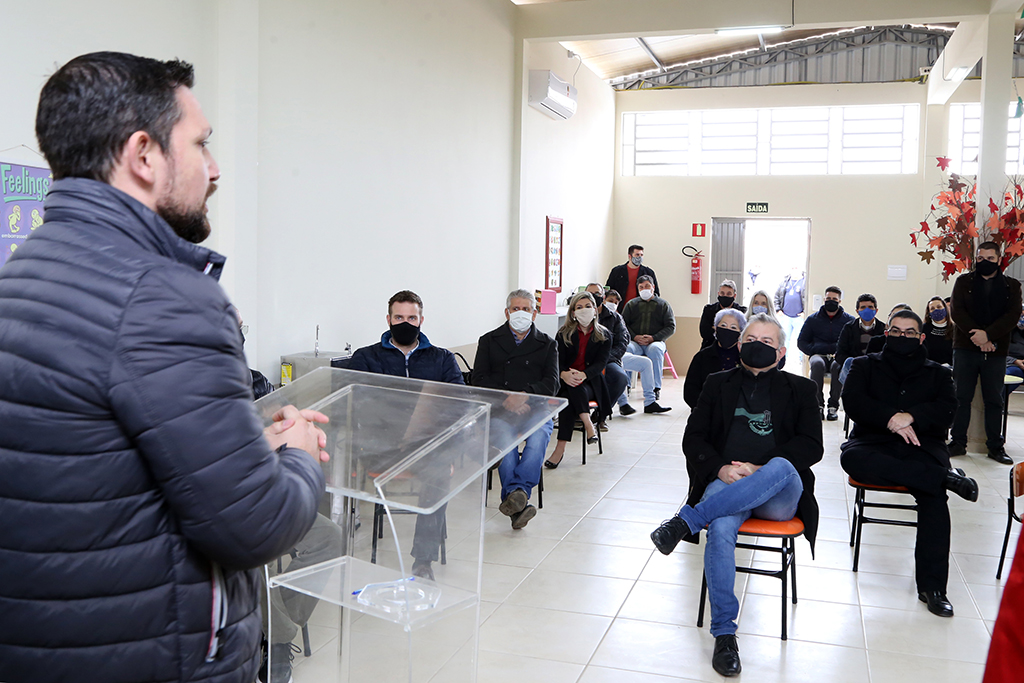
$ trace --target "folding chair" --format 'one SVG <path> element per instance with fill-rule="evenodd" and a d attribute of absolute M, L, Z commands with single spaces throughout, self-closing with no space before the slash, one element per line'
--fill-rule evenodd
<path fill-rule="evenodd" d="M 884 486 L 860 483 L 849 476 L 848 481 L 850 486 L 856 489 L 851 530 L 850 546 L 855 548 L 853 564 L 853 571 L 858 572 L 862 529 L 863 524 L 876 524 L 897 526 L 916 527 L 918 522 L 888 518 L 881 518 L 869 517 L 865 515 L 865 508 L 908 510 L 917 511 L 917 505 L 871 502 L 866 500 L 866 492 L 878 492 L 897 493 L 911 495 L 908 488 L 901 486 Z"/>

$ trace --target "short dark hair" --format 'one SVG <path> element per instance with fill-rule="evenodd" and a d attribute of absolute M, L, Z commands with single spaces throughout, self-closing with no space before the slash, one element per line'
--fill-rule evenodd
<path fill-rule="evenodd" d="M 178 60 L 162 61 L 118 52 L 97 52 L 76 57 L 67 63 L 48 79 L 41 92 L 36 117 L 36 134 L 40 147 L 56 180 L 66 177 L 81 177 L 108 182 L 116 162 L 129 138 L 138 131 L 147 132 L 166 154 L 169 150 L 171 131 L 182 115 L 177 99 L 177 88 L 192 88 L 195 73 L 191 64 Z"/>
<path fill-rule="evenodd" d="M 639 250 L 643 251 L 644 247 L 640 245 L 636 244 L 630 245 L 630 246 L 628 250 L 628 254 L 632 256 L 632 255 L 635 250 Z"/>
<path fill-rule="evenodd" d="M 621 294 L 617 290 L 613 289 L 608 289 L 605 293 L 605 298 L 606 300 L 610 297 L 614 296 L 616 298 L 621 302 L 622 298 Z"/>
<path fill-rule="evenodd" d="M 889 323 L 898 318 L 908 319 L 912 320 L 916 323 L 918 332 L 920 332 L 923 328 L 923 323 L 921 318 L 911 310 L 907 309 L 902 309 L 892 314 Z"/>
<path fill-rule="evenodd" d="M 394 303 L 413 303 L 418 305 L 421 316 L 423 309 L 423 301 L 417 294 L 409 290 L 402 290 L 393 295 L 388 302 L 388 315 L 390 316 L 392 312 L 392 307 Z"/>
<path fill-rule="evenodd" d="M 825 295 L 831 292 L 839 295 L 840 299 L 842 298 L 843 294 L 842 290 L 837 286 L 828 286 L 825 290 Z"/>
<path fill-rule="evenodd" d="M 999 245 L 995 242 L 991 241 L 986 241 L 979 244 L 977 251 L 986 250 L 994 250 L 997 254 L 1001 254 L 1001 250 Z"/>
<path fill-rule="evenodd" d="M 654 284 L 654 280 L 652 276 L 648 275 L 640 275 L 637 280 L 637 288 L 642 283 L 648 283 Z"/>
<path fill-rule="evenodd" d="M 862 293 L 857 299 L 855 308 L 858 308 L 861 303 L 866 301 L 873 303 L 876 308 L 878 306 L 876 297 L 869 293 Z"/>

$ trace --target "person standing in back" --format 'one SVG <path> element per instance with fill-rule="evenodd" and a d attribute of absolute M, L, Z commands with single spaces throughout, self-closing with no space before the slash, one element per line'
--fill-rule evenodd
<path fill-rule="evenodd" d="M 638 283 L 638 278 L 642 276 L 649 276 L 653 282 L 655 295 L 660 296 L 660 290 L 654 270 L 643 265 L 644 247 L 634 243 L 628 250 L 628 259 L 626 263 L 618 265 L 612 268 L 607 279 L 606 288 L 618 291 L 623 298 L 619 306 L 619 313 L 623 311 L 625 305 L 631 300 L 639 296 Z"/>
<path fill-rule="evenodd" d="M 825 291 L 824 302 L 819 311 L 809 316 L 805 320 L 798 339 L 798 347 L 810 359 L 810 377 L 815 383 L 818 389 L 817 398 L 822 419 L 826 419 L 823 389 L 825 372 L 831 373 L 827 420 L 832 421 L 839 419 L 837 414 L 842 387 L 840 376 L 841 366 L 835 361 L 839 337 L 845 325 L 856 320 L 841 308 L 842 290 L 835 286 L 829 286 Z"/>

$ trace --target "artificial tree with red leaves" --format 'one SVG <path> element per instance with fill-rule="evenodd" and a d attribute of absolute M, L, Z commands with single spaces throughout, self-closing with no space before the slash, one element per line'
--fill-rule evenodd
<path fill-rule="evenodd" d="M 973 269 L 976 241 L 991 241 L 1000 245 L 1003 254 L 1001 264 L 1003 269 L 1024 253 L 1024 192 L 1019 178 L 1011 178 L 999 205 L 992 197 L 988 202 L 989 217 L 980 231 L 977 226 L 976 189 L 974 181 L 954 173 L 950 173 L 948 188 L 935 196 L 928 213 L 918 229 L 910 233 L 911 243 L 920 249 L 919 239 L 926 240 L 926 249 L 917 253 L 928 264 L 936 257 L 937 250 L 943 267 L 942 279 L 946 283 L 950 276 Z M 938 167 L 945 172 L 950 162 L 949 158 L 937 157 Z"/>

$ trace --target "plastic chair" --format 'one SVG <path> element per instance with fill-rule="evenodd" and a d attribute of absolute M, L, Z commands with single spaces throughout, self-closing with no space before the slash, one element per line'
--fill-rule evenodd
<path fill-rule="evenodd" d="M 1009 475 L 1009 495 L 1007 499 L 1008 513 L 1005 534 L 996 575 L 997 580 L 1001 578 L 1001 574 L 1004 563 L 1013 520 L 1022 524 L 1022 519 L 1015 509 L 1014 499 L 1024 494 L 1024 462 L 1020 462 L 1011 467 Z"/>
<path fill-rule="evenodd" d="M 678 375 L 671 360 L 669 353 L 666 348 L 664 356 L 663 375 L 665 370 L 670 371 L 674 379 L 678 379 Z"/>
<path fill-rule="evenodd" d="M 795 539 L 804 533 L 804 525 L 801 519 L 795 517 L 787 521 L 775 521 L 752 518 L 743 523 L 738 530 L 738 534 L 758 538 L 774 538 L 782 540 L 780 547 L 758 545 L 751 543 L 737 543 L 735 547 L 759 551 L 773 552 L 781 554 L 781 568 L 776 570 L 736 566 L 736 571 L 740 573 L 774 577 L 782 581 L 781 602 L 781 640 L 787 640 L 788 615 L 786 606 L 787 598 L 787 580 L 792 584 L 792 604 L 797 604 L 796 566 L 795 557 Z M 706 573 L 702 578 L 701 592 L 697 626 L 702 628 L 707 594 Z"/>
<path fill-rule="evenodd" d="M 870 502 L 866 500 L 866 492 L 878 492 L 897 493 L 911 495 L 908 488 L 901 486 L 885 486 L 860 483 L 849 476 L 848 481 L 850 486 L 856 488 L 853 517 L 851 525 L 851 533 L 850 546 L 855 548 L 852 571 L 858 572 L 862 529 L 863 524 L 877 524 L 897 526 L 917 527 L 917 521 L 911 521 L 888 518 L 877 518 L 865 516 L 865 508 L 908 510 L 917 511 L 917 505 Z"/>
<path fill-rule="evenodd" d="M 574 431 L 579 431 L 583 434 L 582 443 L 582 465 L 586 465 L 587 438 L 585 426 L 581 423 L 578 427 L 574 427 Z M 597 435 L 599 450 L 599 454 L 603 454 L 603 445 L 600 428 L 599 430 L 595 424 L 595 430 Z M 592 411 L 598 408 L 598 404 L 594 401 L 590 401 L 587 408 Z"/>

